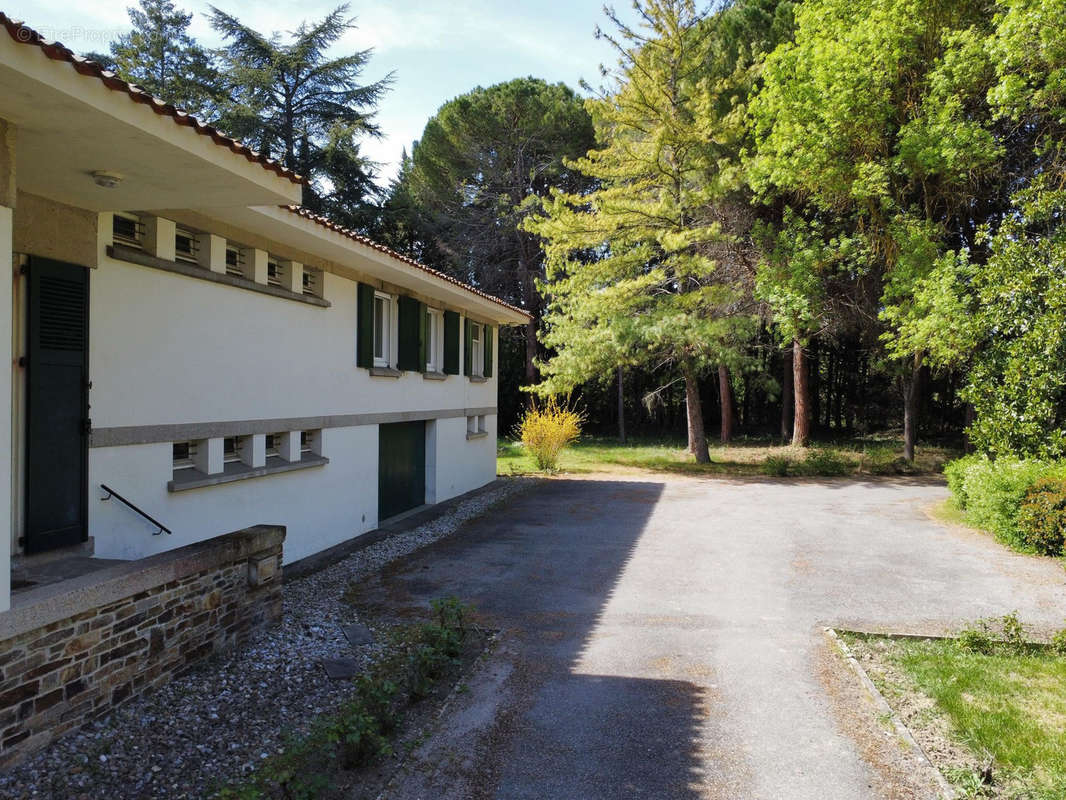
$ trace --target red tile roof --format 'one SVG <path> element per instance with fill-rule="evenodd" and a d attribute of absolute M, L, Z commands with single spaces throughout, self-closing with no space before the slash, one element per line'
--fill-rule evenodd
<path fill-rule="evenodd" d="M 316 214 L 301 206 L 290 205 L 282 207 L 290 212 L 393 258 L 455 285 L 478 296 L 524 316 L 531 317 L 528 312 L 442 272 L 428 267 L 383 245 L 350 229 L 345 228 L 323 216 Z"/>
<path fill-rule="evenodd" d="M 186 112 L 155 97 L 137 85 L 128 83 L 95 62 L 81 57 L 60 43 L 47 40 L 32 29 L 0 12 L 0 23 L 15 42 L 39 47 L 49 59 L 70 63 L 79 74 L 98 79 L 111 90 L 124 93 L 136 102 L 147 105 L 157 114 L 171 117 L 177 124 L 191 128 L 199 134 L 210 137 L 213 142 L 232 151 L 295 183 L 302 184 L 306 180 L 282 165 L 236 140 L 226 136 L 216 129 L 198 120 Z"/>

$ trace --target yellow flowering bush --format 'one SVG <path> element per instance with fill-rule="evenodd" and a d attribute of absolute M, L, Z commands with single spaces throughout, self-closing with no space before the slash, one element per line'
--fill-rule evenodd
<path fill-rule="evenodd" d="M 585 419 L 584 413 L 570 408 L 568 403 L 560 402 L 556 396 L 550 396 L 540 407 L 534 399 L 516 427 L 516 433 L 536 461 L 539 470 L 552 471 L 557 468 L 560 453 L 564 448 L 578 439 Z"/>

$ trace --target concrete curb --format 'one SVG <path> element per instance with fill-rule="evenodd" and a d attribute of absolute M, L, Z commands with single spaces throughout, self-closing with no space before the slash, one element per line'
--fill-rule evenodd
<path fill-rule="evenodd" d="M 872 699 L 879 712 L 890 720 L 897 735 L 906 745 L 912 749 L 933 778 L 938 787 L 939 795 L 942 800 L 956 800 L 957 796 L 955 790 L 931 760 L 900 717 L 891 707 L 861 665 L 853 655 L 847 645 L 831 627 L 824 627 L 823 632 L 826 637 L 844 657 Z M 911 638 L 904 635 L 899 638 Z M 931 637 L 912 637 L 916 638 L 933 638 Z"/>

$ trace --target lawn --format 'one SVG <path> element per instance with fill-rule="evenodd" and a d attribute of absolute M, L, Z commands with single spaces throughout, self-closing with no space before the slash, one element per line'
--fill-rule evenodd
<path fill-rule="evenodd" d="M 711 464 L 698 464 L 685 450 L 685 442 L 677 440 L 638 439 L 624 445 L 611 438 L 585 437 L 562 453 L 559 468 L 561 472 L 576 473 L 623 471 L 633 468 L 668 472 L 715 475 L 830 476 L 855 475 L 938 474 L 948 460 L 958 456 L 959 452 L 946 447 L 919 446 L 913 466 L 901 460 L 902 442 L 891 438 L 868 438 L 837 442 L 815 443 L 807 449 L 780 445 L 768 439 L 739 439 L 729 446 L 715 445 L 710 448 Z M 501 439 L 498 446 L 497 472 L 501 475 L 531 474 L 537 471 L 534 461 L 520 442 Z"/>
<path fill-rule="evenodd" d="M 960 646 L 955 640 L 898 639 L 851 634 L 845 638 L 891 705 L 898 710 L 919 741 L 962 796 L 1041 800 L 1066 796 L 1066 658 L 1043 646 L 995 643 L 975 651 Z M 991 783 L 982 780 L 981 772 L 991 763 Z"/>

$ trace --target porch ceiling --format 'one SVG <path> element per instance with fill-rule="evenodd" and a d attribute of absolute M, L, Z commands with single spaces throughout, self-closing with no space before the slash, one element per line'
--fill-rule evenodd
<path fill-rule="evenodd" d="M 78 207 L 99 211 L 111 210 L 264 205 L 300 202 L 301 186 L 235 152 L 188 127 L 176 124 L 173 117 L 155 113 L 148 105 L 134 101 L 127 93 L 112 90 L 96 77 L 79 74 L 69 61 L 50 59 L 40 47 L 23 44 L 0 34 L 0 117 L 16 125 L 16 180 L 19 189 Z M 124 177 L 117 187 L 108 189 L 97 186 L 90 174 L 96 170 L 114 171 Z"/>

